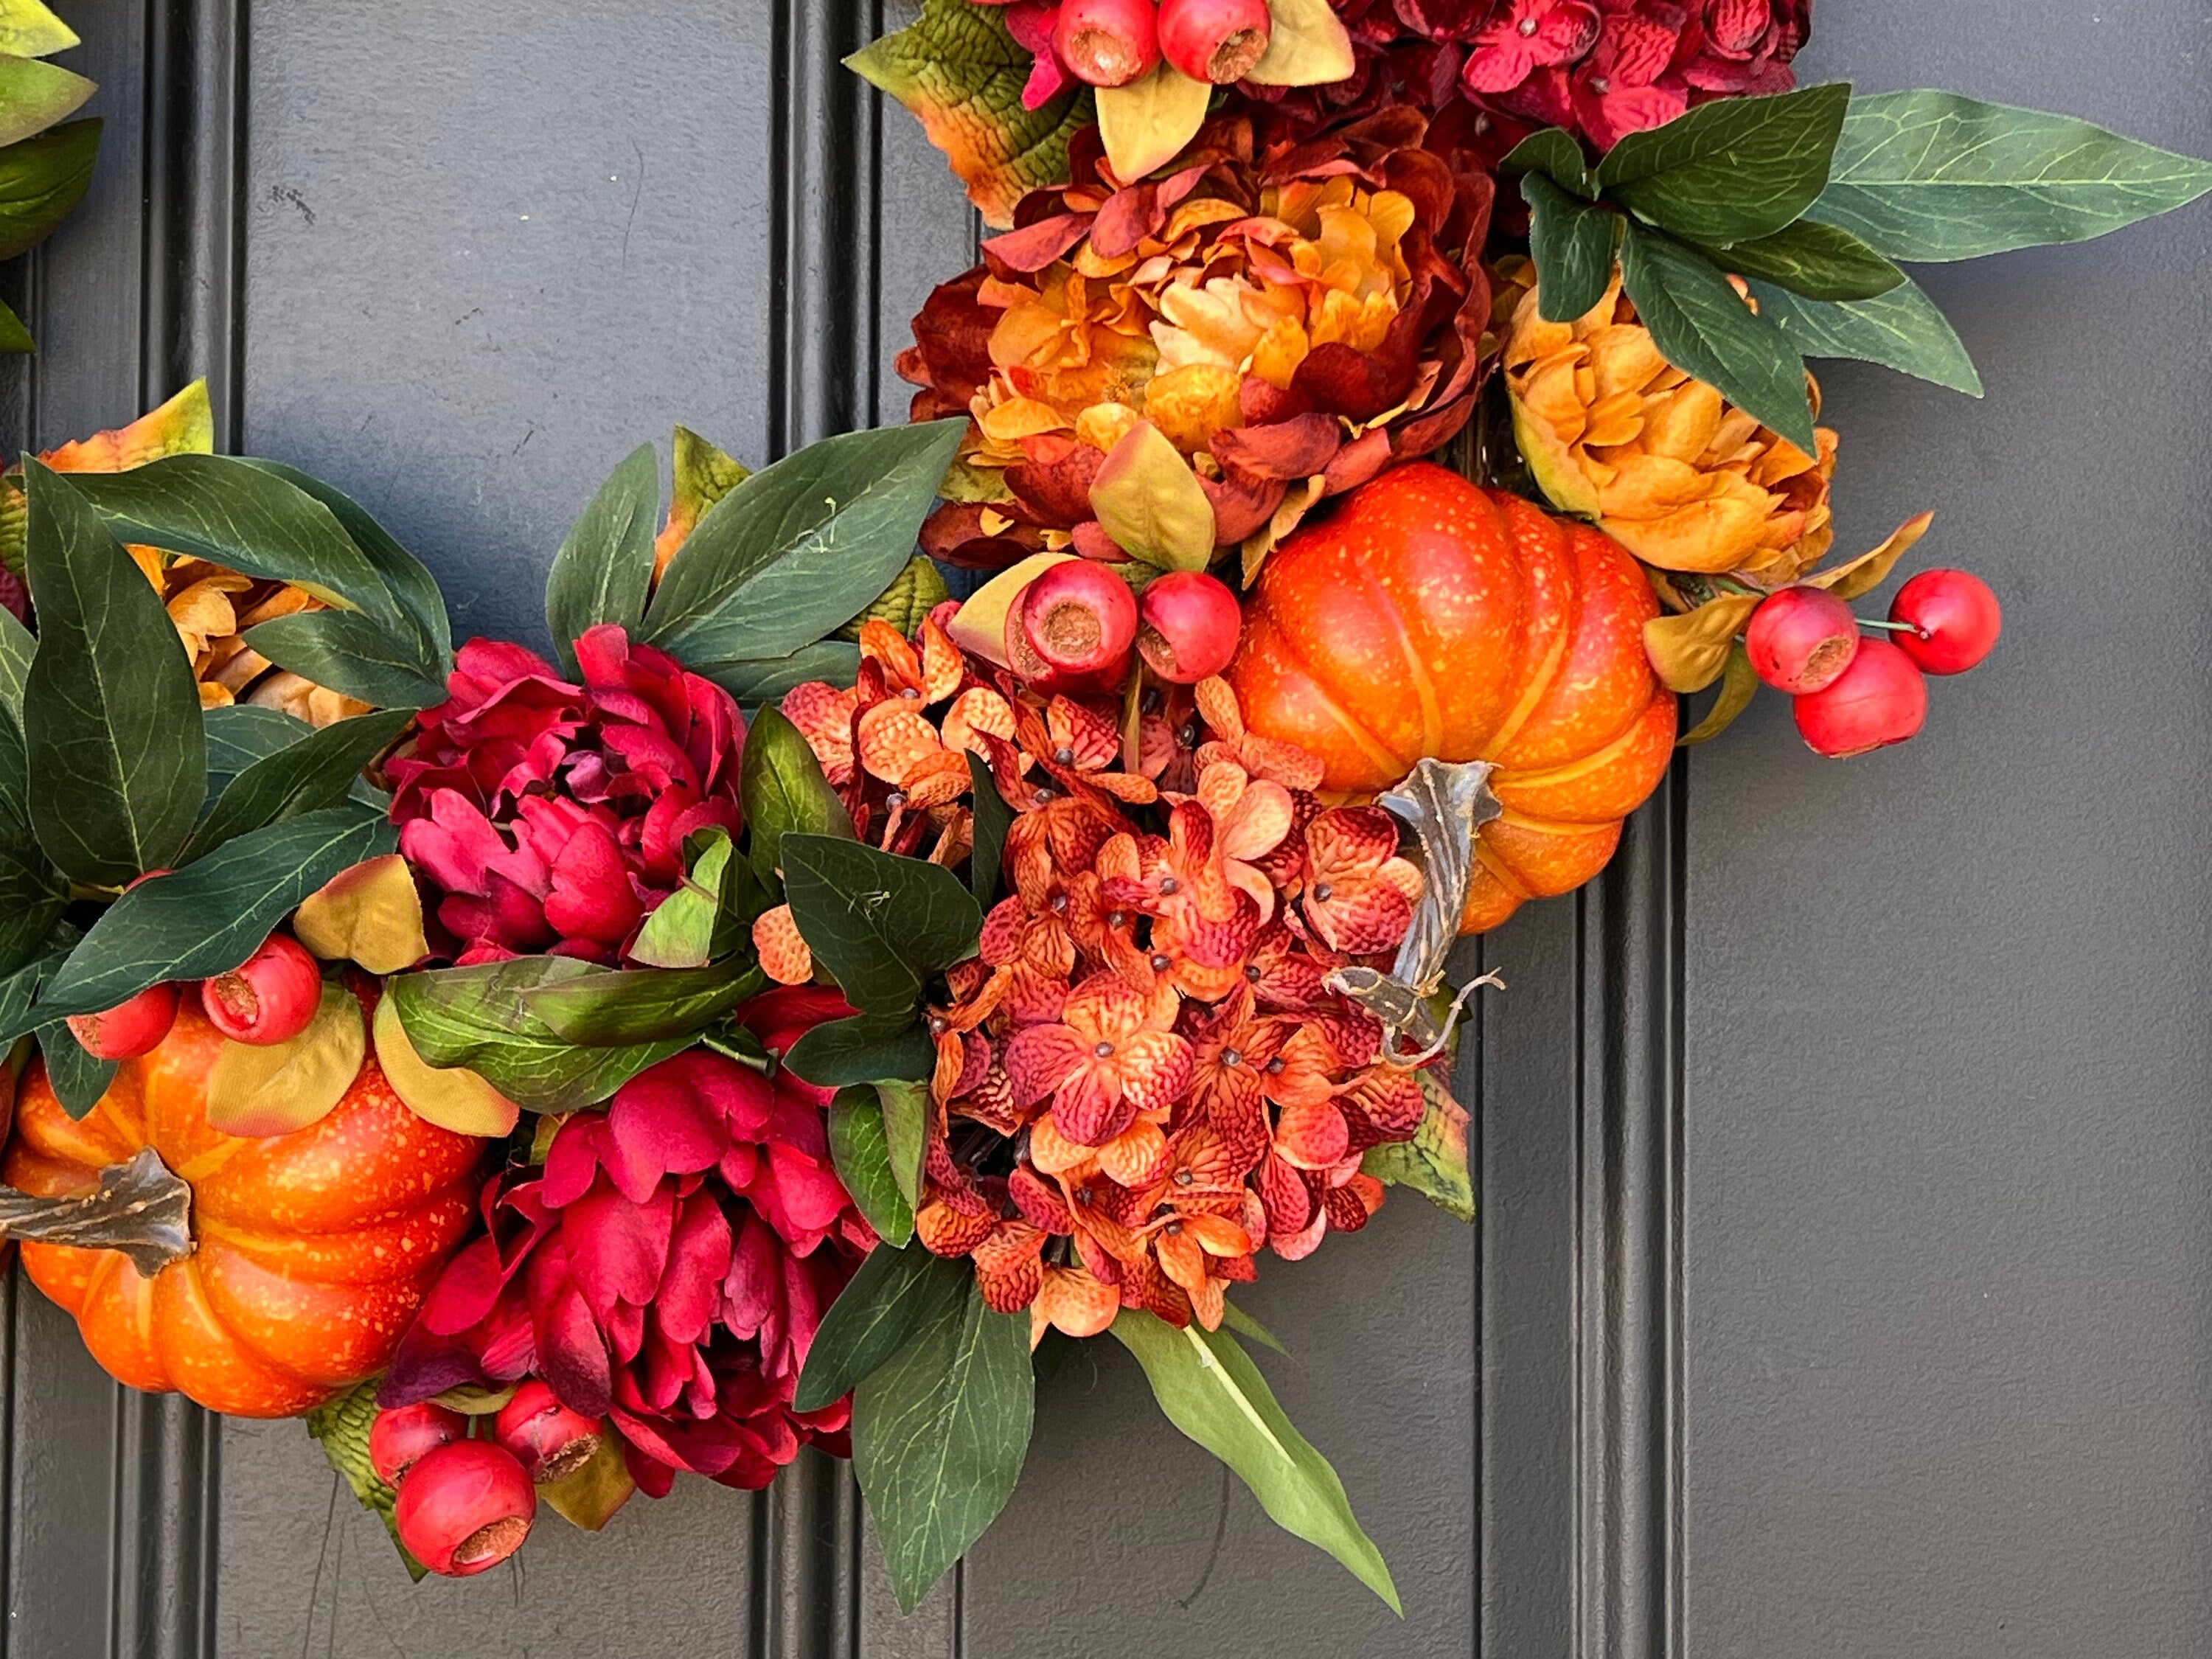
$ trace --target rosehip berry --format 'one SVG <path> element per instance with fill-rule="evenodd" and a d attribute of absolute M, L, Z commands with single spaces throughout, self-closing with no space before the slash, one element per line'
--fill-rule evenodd
<path fill-rule="evenodd" d="M 204 981 L 200 994 L 208 1018 L 225 1037 L 244 1043 L 266 1047 L 288 1041 L 307 1027 L 319 1005 L 322 993 L 320 969 L 314 958 L 289 935 L 272 935 L 240 968 Z"/>
<path fill-rule="evenodd" d="M 379 1412 L 371 1426 L 368 1447 L 372 1465 L 384 1483 L 396 1487 L 410 1468 L 431 1449 L 466 1438 L 469 1421 L 464 1415 L 428 1401 Z"/>
<path fill-rule="evenodd" d="M 1236 595 L 1223 581 L 1200 572 L 1176 571 L 1160 575 L 1146 587 L 1139 601 L 1138 650 L 1149 667 L 1163 679 L 1188 685 L 1225 671 L 1235 653 L 1241 629 L 1241 613 Z"/>
<path fill-rule="evenodd" d="M 1132 82 L 1150 71 L 1159 61 L 1160 51 L 1153 0 L 1065 0 L 1060 9 L 1053 41 L 1058 56 L 1076 77 L 1095 87 L 1115 88 Z"/>
<path fill-rule="evenodd" d="M 597 1453 L 604 1437 L 604 1424 L 564 1407 L 544 1382 L 534 1379 L 525 1382 L 495 1418 L 493 1434 L 496 1443 L 520 1461 L 536 1485 L 551 1484 L 580 1468 Z"/>
<path fill-rule="evenodd" d="M 1138 608 L 1127 584 L 1108 567 L 1079 558 L 1054 565 L 1030 585 L 1010 610 L 1006 643 L 1012 665 L 1026 680 L 1039 681 L 1055 674 L 1083 680 L 1101 678 L 1127 657 L 1137 632 Z"/>
<path fill-rule="evenodd" d="M 457 1577 L 482 1573 L 514 1553 L 526 1540 L 536 1515 L 536 1492 L 521 1463 L 502 1448 L 484 1440 L 458 1440 L 428 1450 L 409 1469 L 398 1486 L 394 1519 L 402 1544 L 430 1572 Z"/>
<path fill-rule="evenodd" d="M 1922 729 L 1928 705 L 1924 676 L 1900 648 L 1884 639 L 1863 639 L 1854 659 L 1842 675 L 1825 689 L 1797 698 L 1793 707 L 1797 727 L 1809 748 L 1827 757 L 1843 758 L 1910 739 Z"/>
<path fill-rule="evenodd" d="M 178 1006 L 178 993 L 175 985 L 165 982 L 148 988 L 116 1007 L 102 1012 L 69 1016 L 66 1024 L 80 1046 L 96 1060 L 116 1060 L 132 1059 L 149 1053 L 167 1036 L 173 1024 Z"/>
<path fill-rule="evenodd" d="M 1267 0 L 1161 0 L 1157 18 L 1160 52 L 1175 68 L 1192 78 L 1217 84 L 1230 84 L 1242 79 L 1264 58 L 1271 40 L 1273 21 Z"/>
<path fill-rule="evenodd" d="M 1854 659 L 1861 644 L 1856 619 L 1845 602 L 1817 587 L 1801 586 L 1781 589 L 1760 604 L 1746 630 L 1745 643 L 1751 665 L 1760 680 L 1772 688 L 1795 696 L 1821 690 L 1840 677 Z"/>
<path fill-rule="evenodd" d="M 1966 672 L 1981 663 L 1996 646 L 2002 630 L 2002 609 L 1995 593 L 1984 580 L 1963 570 L 1938 568 L 1920 572 L 1903 585 L 1892 604 L 1888 618 L 1907 627 L 1893 635 L 1895 643 L 1927 674 L 1952 675 Z"/>

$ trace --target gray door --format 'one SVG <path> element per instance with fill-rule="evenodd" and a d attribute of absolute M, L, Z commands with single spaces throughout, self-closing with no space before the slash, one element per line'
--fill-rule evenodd
<path fill-rule="evenodd" d="M 1873 371 L 1831 373 L 1844 543 L 1863 548 L 1921 506 L 1941 509 L 1929 554 L 1984 571 L 2008 603 L 2010 635 L 1991 666 L 1939 690 L 1930 732 L 1908 748 L 1843 765 L 1814 761 L 1771 704 L 1675 772 L 1600 884 L 1524 915 L 1469 956 L 1507 971 L 1466 1083 L 1481 1105 L 1482 1225 L 1470 1231 L 1401 1197 L 1363 1238 L 1266 1274 L 1249 1303 L 1296 1355 L 1270 1366 L 1291 1414 L 1334 1460 L 1406 1595 L 1402 1626 L 1173 1436 L 1119 1349 L 1093 1345 L 1046 1389 L 1026 1480 L 1003 1522 L 913 1620 L 894 1613 L 842 1468 L 812 1461 L 755 1499 L 692 1481 L 590 1539 L 550 1522 L 515 1565 L 486 1580 L 412 1587 L 296 1425 L 223 1424 L 113 1389 L 34 1291 L 9 1290 L 4 1651 L 16 1657 L 748 1654 L 760 1659 L 1686 1656 L 1700 1659 L 2179 1659 L 2212 1650 L 2212 878 L 2197 848 L 2212 780 L 2212 499 L 2205 489 L 2212 219 L 2203 209 L 2105 243 L 1932 274 L 1990 384 L 1983 405 Z M 110 131 L 93 199 L 27 279 L 43 356 L 5 384 L 8 436 L 42 447 L 117 421 L 206 372 L 229 445 L 311 468 L 364 501 L 441 572 L 463 629 L 536 637 L 541 575 L 565 525 L 620 454 L 682 420 L 750 459 L 903 410 L 888 363 L 927 286 L 969 262 L 975 224 L 916 131 L 836 66 L 886 21 L 867 0 L 125 0 L 69 4 Z M 2199 0 L 1821 0 L 1807 73 L 1880 88 L 1929 83 L 2092 117 L 2165 145 L 2212 155 L 2212 23 Z"/>

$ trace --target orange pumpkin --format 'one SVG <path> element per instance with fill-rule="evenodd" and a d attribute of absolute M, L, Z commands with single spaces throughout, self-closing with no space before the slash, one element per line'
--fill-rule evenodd
<path fill-rule="evenodd" d="M 1552 517 L 1510 494 L 1485 491 L 1438 465 L 1416 464 L 1393 470 L 1350 494 L 1332 518 L 1301 529 L 1269 558 L 1247 601 L 1243 641 L 1228 675 L 1250 730 L 1306 747 L 1326 763 L 1325 789 L 1364 795 L 1395 785 L 1421 757 L 1493 763 L 1491 787 L 1505 810 L 1482 830 L 1462 932 L 1482 932 L 1500 924 L 1526 899 L 1565 894 L 1596 875 L 1617 848 L 1623 819 L 1651 794 L 1668 766 L 1676 733 L 1677 701 L 1656 679 L 1643 648 L 1643 625 L 1659 611 L 1650 582 L 1627 551 L 1593 527 Z"/>
<path fill-rule="evenodd" d="M 207 1077 L 224 1040 L 188 999 L 170 1036 L 147 1057 L 123 1064 L 106 1096 L 81 1122 L 70 1120 L 38 1064 L 25 1077 L 1 1179 L 21 1192 L 49 1199 L 88 1194 L 103 1171 L 149 1149 L 190 1188 L 191 1252 L 146 1277 L 118 1251 L 23 1241 L 22 1262 L 40 1291 L 75 1316 L 89 1352 L 112 1376 L 137 1389 L 181 1392 L 209 1409 L 243 1417 L 287 1417 L 309 1409 L 382 1368 L 446 1258 L 471 1227 L 483 1142 L 434 1127 L 407 1109 L 371 1058 L 331 1114 L 307 1128 L 261 1139 L 228 1137 L 206 1124 Z"/>

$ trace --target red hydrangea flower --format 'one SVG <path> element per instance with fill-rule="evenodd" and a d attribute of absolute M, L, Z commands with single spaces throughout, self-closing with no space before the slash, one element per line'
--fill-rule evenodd
<path fill-rule="evenodd" d="M 632 644 L 619 627 L 599 626 L 575 643 L 582 684 L 567 683 L 552 665 L 520 646 L 479 639 L 463 646 L 448 683 L 449 701 L 422 714 L 412 747 L 388 764 L 402 852 L 431 891 L 441 952 L 465 964 L 543 951 L 608 963 L 618 961 L 647 915 L 681 882 L 685 837 L 713 825 L 737 833 L 744 725 L 730 694 L 653 647 Z"/>

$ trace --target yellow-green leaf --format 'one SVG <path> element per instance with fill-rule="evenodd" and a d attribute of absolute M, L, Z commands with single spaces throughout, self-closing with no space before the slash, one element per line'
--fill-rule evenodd
<path fill-rule="evenodd" d="M 327 961 L 350 960 L 370 973 L 386 976 L 413 967 L 429 952 L 420 894 L 410 868 L 400 855 L 393 853 L 364 861 L 343 871 L 302 902 L 294 918 L 293 931 L 301 943 L 319 958 Z"/>
<path fill-rule="evenodd" d="M 43 57 L 79 46 L 80 37 L 40 0 L 0 0 L 0 51 L 31 58 Z"/>
<path fill-rule="evenodd" d="M 1825 589 L 1847 602 L 1865 595 L 1882 583 L 1907 551 L 1911 549 L 1932 525 L 1933 513 L 1923 513 L 1909 520 L 1877 548 L 1844 564 L 1804 578 L 1806 584 Z"/>
<path fill-rule="evenodd" d="M 1644 640 L 1647 653 L 1656 672 L 1668 689 L 1682 695 L 1703 690 L 1722 676 L 1734 642 L 1763 599 L 1763 594 L 1723 593 L 1684 615 L 1661 617 L 1645 623 Z"/>
<path fill-rule="evenodd" d="M 1125 86 L 1097 91 L 1097 123 L 1115 178 L 1133 184 L 1175 160 L 1204 124 L 1212 90 L 1211 84 L 1187 76 L 1164 60 L 1146 76 Z"/>
<path fill-rule="evenodd" d="M 1731 645 L 1718 698 L 1698 725 L 1679 740 L 1678 747 L 1698 746 L 1720 735 L 1749 707 L 1759 683 L 1744 647 L 1738 643 Z"/>
<path fill-rule="evenodd" d="M 417 1053 L 400 1018 L 396 1001 L 387 995 L 380 1001 L 373 1025 L 378 1061 L 395 1094 L 416 1115 L 433 1125 L 461 1134 L 498 1139 L 513 1132 L 520 1109 L 478 1074 L 465 1067 L 441 1068 L 429 1066 Z"/>
<path fill-rule="evenodd" d="M 208 1075 L 206 1117 L 209 1126 L 221 1133 L 261 1139 L 289 1133 L 318 1122 L 336 1108 L 361 1071 L 367 1048 L 365 1024 L 358 1000 L 342 986 L 325 985 L 320 1006 L 307 1028 L 283 1043 L 262 1046 L 226 1041 Z"/>
<path fill-rule="evenodd" d="M 1004 644 L 1006 620 L 1020 592 L 1046 570 L 1076 556 L 1064 553 L 1040 553 L 1030 556 L 993 577 L 963 602 L 946 632 L 961 649 L 1003 668 L 1008 665 Z"/>
<path fill-rule="evenodd" d="M 1211 503 L 1190 466 L 1170 441 L 1148 422 L 1139 422 L 1118 441 L 1099 470 L 1090 492 L 1090 503 L 1100 524 L 1115 543 L 1136 558 L 1166 568 L 1203 571 L 1211 562 L 1218 532 Z"/>
<path fill-rule="evenodd" d="M 1349 78 L 1356 64 L 1350 35 L 1328 0 L 1270 0 L 1273 27 L 1268 50 L 1245 79 L 1260 85 L 1310 86 L 1332 83 Z"/>

